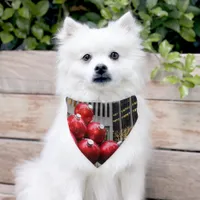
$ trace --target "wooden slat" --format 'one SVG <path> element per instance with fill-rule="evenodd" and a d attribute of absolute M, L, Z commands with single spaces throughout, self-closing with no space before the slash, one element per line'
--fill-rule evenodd
<path fill-rule="evenodd" d="M 14 193 L 14 185 L 12 185 L 0 184 L 0 200 L 15 200 Z"/>
<path fill-rule="evenodd" d="M 0 184 L 0 200 L 15 200 L 14 191 L 14 185 L 12 185 Z M 146 199 L 149 200 L 154 200 L 152 199 Z"/>
<path fill-rule="evenodd" d="M 18 163 L 19 164 L 22 163 L 24 160 L 29 159 L 30 159 L 35 156 L 38 155 L 41 150 L 42 146 L 42 143 L 36 142 L 18 141 L 12 140 L 8 140 L 2 139 L 4 140 L 0 140 L 0 182 L 3 183 L 11 184 L 14 183 L 14 169 Z"/>
<path fill-rule="evenodd" d="M 54 68 L 56 65 L 56 61 L 55 52 L 51 51 L 13 51 L 7 52 L 0 52 L 0 92 L 13 93 L 45 93 L 43 94 L 50 93 L 54 93 L 55 73 Z"/>
<path fill-rule="evenodd" d="M 199 151 L 200 149 L 200 128 L 199 124 L 200 120 L 200 103 L 188 102 L 178 102 L 158 101 L 152 100 L 148 102 L 156 118 L 152 125 L 152 136 L 154 147 L 160 148 L 164 148 L 184 150 Z"/>
<path fill-rule="evenodd" d="M 0 92 L 5 93 L 29 93 L 36 94 L 34 93 L 47 94 L 55 94 L 55 76 L 56 56 L 56 52 L 50 51 L 7 51 L 0 53 Z M 176 100 L 180 99 L 176 86 L 166 85 L 162 85 L 158 82 L 149 82 L 145 93 L 145 97 L 149 99 L 174 99 Z M 200 88 L 196 88 L 191 92 L 189 97 L 185 98 L 185 100 L 192 100 L 199 101 L 200 97 Z M 159 65 L 158 59 L 152 54 L 149 57 L 148 67 L 150 70 Z M 200 65 L 200 55 L 196 55 L 196 60 Z M 200 74 L 200 70 L 196 72 Z"/>
<path fill-rule="evenodd" d="M 56 114 L 56 109 L 58 101 L 55 96 L 41 95 L 14 95 L 0 94 L 0 116 L 4 116 L 0 118 L 0 137 L 22 138 L 31 139 L 41 139 L 41 138 L 50 126 Z"/>
<path fill-rule="evenodd" d="M 14 194 L 14 185 L 0 184 L 0 194 Z"/>
<path fill-rule="evenodd" d="M 149 171 L 147 178 L 147 191 L 148 197 L 157 199 L 162 198 L 160 199 L 183 200 L 200 200 L 200 170 L 200 154 L 198 153 L 177 152 L 167 151 L 155 151 L 154 157 L 150 166 Z"/>
<path fill-rule="evenodd" d="M 183 200 L 187 199 L 191 200 L 195 200 L 200 199 L 200 183 L 200 154 L 196 153 L 179 152 L 165 151 L 155 150 L 151 164 L 147 176 L 147 195 L 149 198 L 162 199 Z M 13 183 L 13 176 L 12 172 L 17 163 L 21 162 L 23 159 L 27 159 L 33 156 L 33 155 L 37 155 L 41 148 L 40 144 L 37 142 L 18 141 L 4 140 L 0 140 L 0 182 Z"/>
<path fill-rule="evenodd" d="M 15 200 L 16 199 L 14 195 L 8 194 L 1 194 L 0 192 L 0 200 Z"/>
<path fill-rule="evenodd" d="M 45 95 L 22 95 L 0 94 L 0 103 L 1 107 L 0 112 L 0 122 L 0 137 L 8 138 L 39 139 L 43 136 L 50 127 L 54 119 L 58 105 L 58 97 Z M 155 121 L 152 123 L 153 127 L 152 134 L 154 146 L 157 147 L 173 149 L 193 150 L 200 151 L 200 128 L 199 124 L 200 120 L 200 103 L 196 102 L 175 102 L 161 101 L 149 100 L 148 102 L 156 117 Z"/>

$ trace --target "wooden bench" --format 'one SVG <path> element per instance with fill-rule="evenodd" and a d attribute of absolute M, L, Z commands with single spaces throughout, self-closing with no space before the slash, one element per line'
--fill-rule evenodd
<path fill-rule="evenodd" d="M 55 52 L 1 52 L 0 55 L 0 200 L 15 200 L 13 193 L 14 183 L 13 169 L 17 164 L 38 154 L 41 149 L 41 144 L 40 139 L 48 129 L 54 118 L 56 109 L 58 105 L 58 99 L 54 94 L 55 68 Z M 155 148 L 152 160 L 147 175 L 147 198 L 151 199 L 174 200 L 200 200 L 200 100 L 200 88 L 194 89 L 190 96 L 183 100 L 179 100 L 179 95 L 175 86 L 162 85 L 157 82 L 150 82 L 145 93 L 146 98 L 157 118 L 152 131 L 153 144 Z M 156 64 L 157 60 L 152 57 L 150 69 Z M 199 64 L 200 59 L 197 57 Z"/>

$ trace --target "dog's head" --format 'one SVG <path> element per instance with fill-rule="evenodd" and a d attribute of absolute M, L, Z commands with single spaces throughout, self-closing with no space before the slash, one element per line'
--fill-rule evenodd
<path fill-rule="evenodd" d="M 115 22 L 111 22 L 106 28 L 98 29 L 93 29 L 79 23 L 68 17 L 65 20 L 62 28 L 57 35 L 57 38 L 59 42 L 58 51 L 58 61 L 57 88 L 57 92 L 61 94 L 76 99 L 85 100 L 117 100 L 137 93 L 143 85 L 144 81 L 143 61 L 145 60 L 145 55 L 141 48 L 141 40 L 139 36 L 140 26 L 135 21 L 130 12 L 128 12 Z"/>

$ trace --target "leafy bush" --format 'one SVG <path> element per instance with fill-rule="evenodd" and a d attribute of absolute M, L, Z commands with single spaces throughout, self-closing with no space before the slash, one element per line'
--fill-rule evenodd
<path fill-rule="evenodd" d="M 192 74 L 196 68 L 194 56 L 191 54 L 187 55 L 183 62 L 179 52 L 184 53 L 200 53 L 200 0 L 109 0 L 87 0 L 83 1 L 77 0 L 72 1 L 60 0 L 42 0 L 38 1 L 30 0 L 6 0 L 0 4 L 0 50 L 20 49 L 31 50 L 35 49 L 40 50 L 48 50 L 53 48 L 53 43 L 52 39 L 64 16 L 69 15 L 78 21 L 86 23 L 92 27 L 102 27 L 107 25 L 108 21 L 117 19 L 126 11 L 131 10 L 141 23 L 144 28 L 141 35 L 144 40 L 143 45 L 145 50 L 151 52 L 160 54 L 161 58 L 161 65 L 155 68 L 151 74 L 151 78 L 155 78 L 158 73 L 164 71 L 169 74 L 162 81 L 174 84 L 179 84 L 179 90 L 182 98 L 188 94 L 188 90 L 196 85 L 200 85 L 200 76 Z M 179 77 L 173 74 L 174 71 L 178 71 Z"/>

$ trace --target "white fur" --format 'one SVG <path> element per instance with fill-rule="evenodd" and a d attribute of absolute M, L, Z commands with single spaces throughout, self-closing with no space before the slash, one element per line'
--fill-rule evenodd
<path fill-rule="evenodd" d="M 114 200 L 142 200 L 144 196 L 146 166 L 151 148 L 148 132 L 150 124 L 150 112 L 144 100 L 139 94 L 144 85 L 145 81 L 145 71 L 143 67 L 145 59 L 145 55 L 141 48 L 141 41 L 139 37 L 140 28 L 136 23 L 131 14 L 127 13 L 117 21 L 109 24 L 108 27 L 100 29 L 90 29 L 86 26 L 80 24 L 67 17 L 61 30 L 57 36 L 59 41 L 58 56 L 57 81 L 57 92 L 60 96 L 61 104 L 54 122 L 51 128 L 45 138 L 43 150 L 38 158 L 28 162 L 17 168 L 16 181 L 16 190 L 17 200 Z M 65 102 L 65 96 L 84 101 L 105 101 L 103 102 L 118 100 L 131 96 L 136 94 L 138 101 L 138 113 L 139 117 L 134 128 L 128 137 L 115 154 L 100 167 L 96 168 L 78 149 L 69 133 L 66 117 L 67 110 Z M 95 66 L 102 63 L 106 65 L 112 77 L 112 81 L 105 84 L 99 84 L 91 82 Z M 108 55 L 113 51 L 119 52 L 119 60 L 115 61 L 111 60 Z M 81 59 L 83 55 L 88 53 L 92 55 L 91 61 L 85 62 Z"/>

